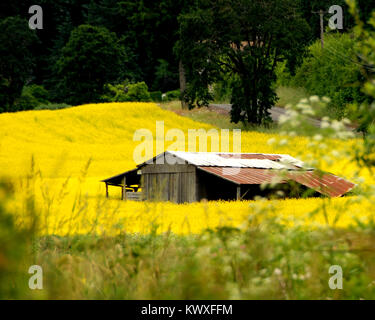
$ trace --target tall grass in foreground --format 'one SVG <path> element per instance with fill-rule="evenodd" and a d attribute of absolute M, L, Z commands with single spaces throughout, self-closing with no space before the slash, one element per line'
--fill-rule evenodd
<path fill-rule="evenodd" d="M 21 260 L 27 260 L 42 267 L 44 271 L 44 289 L 38 292 L 27 289 L 26 264 L 12 277 L 5 276 L 3 269 L 0 269 L 0 276 L 2 280 L 2 298 L 95 299 L 375 299 L 375 253 L 373 244 L 375 235 L 373 228 L 344 230 L 329 228 L 323 228 L 308 231 L 301 227 L 288 228 L 271 218 L 263 219 L 260 224 L 257 216 L 253 216 L 240 228 L 221 227 L 214 230 L 209 229 L 198 235 L 179 236 L 169 232 L 158 234 L 156 225 L 150 234 L 128 234 L 124 233 L 114 237 L 100 236 L 93 234 L 66 237 L 48 236 L 35 238 L 26 251 L 19 251 L 20 239 L 12 243 Z M 328 272 L 330 265 L 340 265 L 344 271 L 344 290 L 331 290 L 327 284 L 330 276 Z M 6 259 L 11 252 L 1 252 Z"/>

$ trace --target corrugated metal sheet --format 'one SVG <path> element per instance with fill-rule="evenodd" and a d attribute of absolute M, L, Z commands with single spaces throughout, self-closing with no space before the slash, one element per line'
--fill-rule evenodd
<path fill-rule="evenodd" d="M 288 180 L 292 180 L 325 195 L 333 197 L 340 197 L 354 188 L 355 184 L 352 183 L 334 175 L 327 173 L 322 174 L 310 171 L 288 171 L 283 175 L 279 175 L 277 171 L 248 168 L 230 168 L 208 167 L 204 167 L 200 166 L 199 169 L 209 173 L 214 174 L 220 177 L 240 185 L 246 185 L 268 183 L 276 182 L 283 183 Z"/>
<path fill-rule="evenodd" d="M 293 170 L 303 166 L 302 162 L 288 155 L 277 155 L 255 154 L 247 154 L 243 153 L 239 154 L 227 153 L 208 153 L 192 152 L 166 151 L 166 157 L 171 155 L 188 163 L 196 166 L 215 167 L 224 167 L 247 168 L 272 169 L 286 169 Z"/>
<path fill-rule="evenodd" d="M 355 184 L 348 181 L 332 174 L 328 173 L 321 173 L 309 171 L 305 172 L 288 172 L 288 178 L 317 191 L 325 195 L 333 197 L 340 197 L 354 188 Z"/>
<path fill-rule="evenodd" d="M 241 153 L 237 155 L 234 156 L 233 154 L 225 153 L 221 153 L 217 154 L 221 157 L 226 158 L 234 158 L 234 157 L 242 159 L 266 159 L 276 161 L 281 159 L 281 156 L 279 155 L 267 154 L 253 154 Z"/>
<path fill-rule="evenodd" d="M 248 185 L 253 184 L 271 183 L 277 177 L 276 173 L 269 170 L 258 169 L 250 168 L 231 168 L 209 167 L 199 167 L 199 169 L 209 173 L 214 174 L 220 177 L 235 183 L 238 184 Z M 280 181 L 281 183 L 286 181 Z"/>

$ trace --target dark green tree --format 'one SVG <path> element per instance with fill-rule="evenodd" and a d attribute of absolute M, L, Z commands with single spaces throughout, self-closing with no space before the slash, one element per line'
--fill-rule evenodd
<path fill-rule="evenodd" d="M 30 78 L 32 73 L 32 69 L 34 65 L 34 60 L 32 52 L 33 46 L 36 43 L 37 39 L 33 31 L 29 29 L 27 20 L 17 17 L 9 17 L 0 21 L 0 101 L 0 112 L 11 111 L 17 111 L 14 106 L 14 103 L 17 98 L 21 96 L 23 86 Z"/>
<path fill-rule="evenodd" d="M 126 45 L 126 50 L 137 68 L 132 68 L 134 81 L 145 81 L 151 90 L 160 90 L 164 92 L 178 88 L 178 60 L 174 54 L 173 48 L 178 38 L 178 25 L 177 18 L 184 8 L 191 1 L 185 0 L 96 0 L 91 2 L 88 12 L 88 23 L 95 25 L 101 25 L 116 33 L 123 41 Z M 161 60 L 168 64 L 160 63 Z M 160 72 L 165 72 L 162 76 Z"/>
<path fill-rule="evenodd" d="M 273 106 L 277 98 L 273 86 L 275 78 L 275 69 L 277 62 L 287 59 L 289 68 L 293 69 L 303 54 L 310 30 L 306 22 L 299 13 L 300 9 L 294 0 L 198 0 L 188 13 L 181 15 L 180 20 L 180 40 L 177 49 L 185 66 L 188 83 L 188 87 L 184 94 L 185 99 L 191 107 L 196 106 L 207 105 L 212 96 L 209 89 L 210 85 L 228 75 L 233 75 L 231 102 L 232 106 L 231 117 L 233 122 L 242 121 L 248 123 L 259 124 L 270 119 L 268 110 Z"/>
<path fill-rule="evenodd" d="M 55 89 L 57 97 L 62 101 L 72 104 L 95 102 L 99 101 L 102 93 L 104 84 L 119 81 L 125 75 L 126 69 L 125 61 L 126 57 L 124 50 L 115 34 L 110 32 L 105 27 L 96 27 L 88 25 L 82 25 L 72 31 L 71 35 L 67 44 L 62 50 L 61 56 L 56 65 L 56 74 L 57 84 Z"/>

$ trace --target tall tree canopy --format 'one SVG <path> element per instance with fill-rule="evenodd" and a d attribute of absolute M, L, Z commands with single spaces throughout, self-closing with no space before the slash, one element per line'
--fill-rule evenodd
<path fill-rule="evenodd" d="M 22 89 L 26 82 L 31 79 L 32 71 L 34 65 L 33 46 L 36 43 L 37 39 L 34 32 L 29 29 L 27 20 L 17 17 L 9 17 L 0 21 L 0 41 L 1 45 L 0 48 L 0 111 L 15 111 L 13 108 L 15 100 L 21 95 Z"/>
<path fill-rule="evenodd" d="M 125 67 L 126 56 L 124 51 L 115 34 L 110 32 L 105 27 L 96 27 L 88 25 L 81 25 L 73 31 L 66 46 L 63 48 L 61 57 L 57 62 L 56 67 L 57 91 L 62 101 L 74 104 L 94 102 L 97 102 L 102 92 L 104 84 L 120 80 L 126 72 Z"/>
<path fill-rule="evenodd" d="M 224 74 L 231 74 L 235 79 L 232 86 L 232 110 L 231 115 L 233 123 L 241 121 L 258 124 L 269 118 L 269 110 L 276 100 L 273 84 L 275 77 L 275 69 L 277 62 L 287 59 L 289 67 L 293 68 L 304 51 L 305 44 L 309 38 L 309 28 L 305 20 L 301 17 L 295 0 L 198 0 L 195 7 L 191 7 L 190 11 L 180 17 L 180 41 L 178 45 L 178 50 L 186 69 L 188 84 L 185 96 L 191 107 L 196 103 L 200 105 L 206 105 L 211 98 L 209 86 L 222 78 Z"/>
<path fill-rule="evenodd" d="M 189 0 L 92 0 L 88 9 L 88 22 L 93 25 L 102 25 L 114 32 L 122 39 L 127 51 L 128 56 L 134 61 L 133 76 L 138 81 L 144 80 L 152 90 L 160 90 L 164 92 L 178 88 L 178 61 L 173 52 L 173 48 L 178 38 L 178 25 L 177 18 L 183 9 L 188 4 Z"/>

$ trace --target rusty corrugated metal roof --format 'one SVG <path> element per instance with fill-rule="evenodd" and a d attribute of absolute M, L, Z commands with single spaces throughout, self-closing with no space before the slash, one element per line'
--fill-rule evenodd
<path fill-rule="evenodd" d="M 354 188 L 355 184 L 352 183 L 334 175 L 327 173 L 321 173 L 310 171 L 290 171 L 284 172 L 280 175 L 276 170 L 268 170 L 249 168 L 232 168 L 206 167 L 200 166 L 199 169 L 209 173 L 214 174 L 220 177 L 240 185 L 246 185 L 267 183 L 271 183 L 276 181 L 279 183 L 284 183 L 288 180 L 294 181 L 325 195 L 333 197 L 340 197 Z"/>
<path fill-rule="evenodd" d="M 202 170 L 216 175 L 220 177 L 235 183 L 238 184 L 248 185 L 253 184 L 271 183 L 277 176 L 276 172 L 269 170 L 249 168 L 233 168 L 211 167 L 198 167 Z"/>
<path fill-rule="evenodd" d="M 167 151 L 138 166 L 139 167 L 151 163 L 158 163 L 158 159 L 167 162 L 171 160 L 177 162 L 169 164 L 182 163 L 180 164 L 189 163 L 207 172 L 218 176 L 234 183 L 246 185 L 254 184 L 271 183 L 276 179 L 280 179 L 280 170 L 283 170 L 283 181 L 279 181 L 280 183 L 292 180 L 314 190 L 326 195 L 334 197 L 341 196 L 354 188 L 355 184 L 329 173 L 320 174 L 312 168 L 307 168 L 303 162 L 287 154 L 238 153 L 193 152 L 171 151 Z"/>
<path fill-rule="evenodd" d="M 300 172 L 288 172 L 288 178 L 317 191 L 325 195 L 333 197 L 339 197 L 352 190 L 355 186 L 355 184 L 344 179 L 329 173 L 323 173 L 312 171 Z"/>

